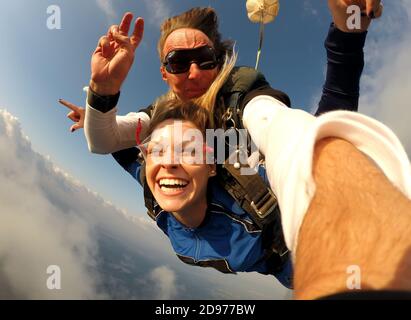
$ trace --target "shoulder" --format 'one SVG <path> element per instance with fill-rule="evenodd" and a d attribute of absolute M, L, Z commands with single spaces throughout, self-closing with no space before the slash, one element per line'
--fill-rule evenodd
<path fill-rule="evenodd" d="M 269 85 L 269 84 L 262 73 L 258 71 L 253 68 L 244 66 L 234 67 L 231 72 L 222 89 L 222 94 L 237 92 L 247 92 L 252 89 L 260 86 Z"/>
<path fill-rule="evenodd" d="M 154 107 L 154 103 L 152 104 L 147 107 L 141 109 L 140 108 L 138 112 L 142 112 L 146 113 L 149 117 L 151 117 L 152 111 Z"/>
<path fill-rule="evenodd" d="M 280 101 L 289 107 L 291 107 L 291 100 L 287 94 L 280 90 L 273 88 L 262 73 L 250 67 L 241 66 L 239 67 L 235 67 L 228 78 L 221 91 L 222 95 L 226 97 L 237 92 L 242 93 L 242 97 L 240 109 L 242 110 L 248 102 L 258 95 L 269 95 Z"/>
<path fill-rule="evenodd" d="M 247 93 L 243 100 L 242 101 L 241 109 L 243 110 L 246 105 L 254 98 L 261 95 L 265 95 L 270 96 L 278 100 L 284 104 L 288 107 L 291 107 L 291 101 L 288 95 L 282 91 L 275 89 L 268 85 L 268 86 L 257 88 Z"/>

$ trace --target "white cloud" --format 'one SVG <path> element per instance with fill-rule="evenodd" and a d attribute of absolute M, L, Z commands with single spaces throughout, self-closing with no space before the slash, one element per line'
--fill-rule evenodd
<path fill-rule="evenodd" d="M 146 18 L 145 16 L 145 20 L 151 24 L 158 26 L 162 23 L 164 19 L 170 17 L 171 15 L 171 11 L 170 2 L 163 0 L 144 0 L 144 3 L 146 7 L 148 14 Z"/>
<path fill-rule="evenodd" d="M 314 5 L 311 0 L 304 0 L 303 4 L 303 8 L 305 13 L 311 15 L 316 16 L 318 15 L 318 11 L 314 6 Z M 318 5 L 317 1 L 315 4 L 316 5 Z"/>
<path fill-rule="evenodd" d="M 108 21 L 112 23 L 117 17 L 117 14 L 113 6 L 112 1 L 108 0 L 96 0 L 96 2 L 98 6 L 105 14 L 108 20 Z"/>
<path fill-rule="evenodd" d="M 176 285 L 176 277 L 175 273 L 172 269 L 162 266 L 155 269 L 150 273 L 149 278 L 153 282 L 155 287 L 158 294 L 156 298 L 161 300 L 174 299 L 177 295 L 178 291 Z"/>
<path fill-rule="evenodd" d="M 397 134 L 407 150 L 409 156 L 411 156 L 411 135 L 409 127 L 409 122 L 411 118 L 411 8 L 411 0 L 404 0 L 393 3 L 387 3 L 383 17 L 375 22 L 371 29 L 367 40 L 366 59 L 370 71 L 362 77 L 362 90 L 359 110 L 381 121 L 387 125 Z"/>
<path fill-rule="evenodd" d="M 79 217 L 69 213 L 63 214 L 44 196 L 41 181 L 48 178 L 47 171 L 51 170 L 48 163 L 33 153 L 28 139 L 22 135 L 16 118 L 12 117 L 9 113 L 0 110 L 0 181 L 0 201 L 1 205 L 0 224 L 0 280 L 8 286 L 8 293 L 0 292 L 8 296 L 26 298 L 82 298 L 101 297 L 95 289 L 100 279 L 88 271 L 88 268 L 93 267 L 96 250 L 96 243 L 90 237 L 93 231 Z M 53 291 L 47 289 L 46 284 L 47 275 L 46 270 L 49 265 L 59 265 L 62 272 L 62 285 L 65 290 Z"/>
<path fill-rule="evenodd" d="M 107 287 L 102 271 L 101 260 L 108 260 L 111 256 L 101 256 L 103 251 L 108 251 L 104 244 L 107 238 L 120 239 L 122 244 L 141 244 L 154 233 L 153 224 L 148 222 L 141 223 L 140 218 L 129 219 L 125 212 L 117 209 L 55 167 L 49 160 L 33 151 L 29 140 L 22 133 L 18 120 L 6 111 L 0 109 L 0 186 L 0 298 L 43 299 L 77 299 L 104 298 L 112 296 Z M 61 270 L 61 290 L 49 290 L 46 286 L 48 265 L 58 265 Z M 150 245 L 150 252 L 155 254 L 167 250 L 156 245 Z M 134 253 L 146 255 L 144 248 L 134 246 Z"/>

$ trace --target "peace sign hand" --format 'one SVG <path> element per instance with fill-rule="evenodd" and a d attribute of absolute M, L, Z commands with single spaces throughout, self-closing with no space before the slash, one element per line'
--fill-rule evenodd
<path fill-rule="evenodd" d="M 85 111 L 85 109 L 81 107 L 75 105 L 65 100 L 61 99 L 59 99 L 59 103 L 65 106 L 71 110 L 67 115 L 68 118 L 72 120 L 72 121 L 76 123 L 70 127 L 70 131 L 73 132 L 76 130 L 84 127 Z"/>
<path fill-rule="evenodd" d="M 123 17 L 120 25 L 112 25 L 109 29 L 106 35 L 100 38 L 98 45 L 92 56 L 91 65 L 91 73 L 90 88 L 99 95 L 113 95 L 118 93 L 134 61 L 135 51 L 142 39 L 144 30 L 144 20 L 138 17 L 135 21 L 133 33 L 130 37 L 128 35 L 131 23 L 133 19 L 133 13 L 127 12 Z"/>

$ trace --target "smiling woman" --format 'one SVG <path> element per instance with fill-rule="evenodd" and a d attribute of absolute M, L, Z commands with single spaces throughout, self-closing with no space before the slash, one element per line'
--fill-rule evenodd
<path fill-rule="evenodd" d="M 149 128 L 149 136 L 146 143 L 139 146 L 145 159 L 146 175 L 147 183 L 154 197 L 161 208 L 173 214 L 177 220 L 187 227 L 194 228 L 199 226 L 204 219 L 207 206 L 207 186 L 209 177 L 216 175 L 216 165 L 207 163 L 202 151 L 207 149 L 202 147 L 205 143 L 205 129 L 210 127 L 211 120 L 206 110 L 191 103 L 183 104 L 171 101 L 167 101 L 156 110 Z M 184 137 L 194 137 L 194 139 L 184 139 Z"/>
<path fill-rule="evenodd" d="M 186 263 L 203 267 L 212 267 L 224 273 L 249 272 L 255 271 L 265 274 L 272 274 L 286 287 L 292 288 L 292 267 L 287 251 L 281 258 L 272 251 L 273 242 L 270 228 L 261 229 L 253 220 L 248 212 L 242 209 L 235 199 L 215 180 L 217 165 L 209 161 L 208 153 L 215 151 L 205 143 L 206 129 L 213 128 L 213 120 L 209 111 L 191 102 L 164 99 L 158 102 L 147 132 L 148 137 L 138 146 L 143 155 L 142 164 L 131 159 L 127 161 L 122 152 L 113 154 L 117 161 L 136 179 L 144 185 L 145 198 L 151 198 L 154 202 L 150 215 L 153 217 L 159 227 L 169 238 L 172 246 L 178 257 Z M 281 228 L 276 222 L 274 227 Z"/>

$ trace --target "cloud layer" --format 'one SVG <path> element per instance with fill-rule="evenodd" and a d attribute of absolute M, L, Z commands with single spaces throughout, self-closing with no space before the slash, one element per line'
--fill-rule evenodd
<path fill-rule="evenodd" d="M 1 205 L 0 222 L 0 298 L 58 299 L 65 298 L 88 299 L 92 298 L 133 297 L 143 297 L 145 288 L 141 286 L 139 291 L 130 288 L 126 281 L 122 282 L 121 277 L 128 275 L 132 278 L 139 272 L 144 275 L 157 265 L 150 262 L 135 261 L 136 257 L 161 255 L 166 249 L 160 248 L 154 244 L 147 248 L 142 245 L 131 247 L 135 244 L 143 244 L 154 232 L 154 226 L 147 220 L 129 217 L 53 165 L 51 161 L 32 151 L 29 140 L 23 136 L 17 119 L 7 112 L 0 109 L 0 201 Z M 46 285 L 49 275 L 46 271 L 49 265 L 58 265 L 61 270 L 61 290 L 50 290 Z M 124 297 L 112 289 L 114 288 L 124 293 Z"/>
<path fill-rule="evenodd" d="M 409 156 L 411 156 L 411 135 L 409 127 L 409 122 L 411 118 L 411 7 L 411 0 L 401 0 L 394 3 L 387 3 L 383 17 L 374 23 L 367 39 L 366 56 L 366 62 L 369 70 L 362 78 L 362 91 L 360 103 L 360 112 L 368 114 L 385 123 L 397 134 L 407 150 Z"/>

